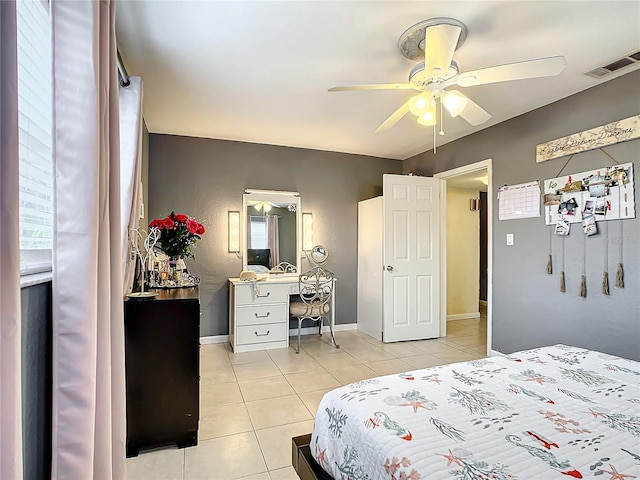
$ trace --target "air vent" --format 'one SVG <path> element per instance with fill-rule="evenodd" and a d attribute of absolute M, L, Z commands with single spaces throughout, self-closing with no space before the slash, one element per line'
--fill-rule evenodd
<path fill-rule="evenodd" d="M 602 66 L 596 68 L 584 74 L 599 79 L 605 77 L 605 76 L 618 71 L 629 66 L 640 63 L 640 51 L 638 51 L 622 57 Z"/>

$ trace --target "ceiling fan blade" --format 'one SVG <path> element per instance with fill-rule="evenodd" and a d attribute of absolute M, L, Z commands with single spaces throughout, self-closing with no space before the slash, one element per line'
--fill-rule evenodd
<path fill-rule="evenodd" d="M 458 41 L 462 29 L 460 26 L 444 24 L 430 26 L 426 28 L 425 37 L 425 72 L 434 77 L 442 76 L 448 72 Z"/>
<path fill-rule="evenodd" d="M 487 112 L 481 107 L 470 99 L 468 101 L 465 107 L 458 116 L 462 117 L 466 121 L 473 126 L 476 126 L 486 122 L 491 118 L 491 115 Z"/>
<path fill-rule="evenodd" d="M 566 61 L 563 56 L 551 57 L 509 64 L 471 71 L 460 74 L 455 82 L 463 87 L 523 79 L 550 76 L 558 75 L 566 66 Z"/>
<path fill-rule="evenodd" d="M 330 92 L 343 91 L 368 90 L 398 90 L 417 89 L 414 85 L 409 83 L 403 84 L 371 84 L 363 85 L 341 86 L 333 87 L 327 90 Z"/>
<path fill-rule="evenodd" d="M 413 97 L 408 100 L 402 105 L 383 122 L 373 133 L 379 133 L 387 130 L 394 126 L 401 118 L 409 112 L 409 103 Z"/>

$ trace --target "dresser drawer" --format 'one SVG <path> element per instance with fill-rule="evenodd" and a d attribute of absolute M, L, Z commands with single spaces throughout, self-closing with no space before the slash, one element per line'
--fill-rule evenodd
<path fill-rule="evenodd" d="M 256 305 L 274 303 L 286 303 L 289 294 L 287 285 L 270 285 L 267 283 L 258 282 L 256 289 L 253 284 L 241 285 L 235 286 L 236 304 L 237 306 L 248 305 Z"/>
<path fill-rule="evenodd" d="M 287 339 L 288 328 L 288 324 L 281 322 L 279 323 L 275 323 L 259 325 L 243 326 L 238 326 L 236 342 L 238 345 L 247 344 L 265 343 L 269 342 L 284 341 Z"/>
<path fill-rule="evenodd" d="M 245 325 L 252 325 L 265 324 L 277 322 L 286 322 L 288 318 L 287 304 L 274 304 L 272 305 L 257 305 L 238 307 L 236 311 L 236 323 L 238 326 Z"/>

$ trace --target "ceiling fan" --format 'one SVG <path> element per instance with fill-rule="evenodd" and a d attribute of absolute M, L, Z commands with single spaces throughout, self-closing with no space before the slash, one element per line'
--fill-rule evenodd
<path fill-rule="evenodd" d="M 387 131 L 409 112 L 416 114 L 421 125 L 434 125 L 434 139 L 437 120 L 437 103 L 440 102 L 441 127 L 439 134 L 444 135 L 442 127 L 442 106 L 454 117 L 459 116 L 475 127 L 489 120 L 491 115 L 459 90 L 449 88 L 454 86 L 465 87 L 522 79 L 557 75 L 564 69 L 566 62 L 563 56 L 550 57 L 491 67 L 462 73 L 453 59 L 454 52 L 465 42 L 468 31 L 464 23 L 452 18 L 439 17 L 420 22 L 407 29 L 399 38 L 398 47 L 403 56 L 415 61 L 422 60 L 413 67 L 409 74 L 409 82 L 397 84 L 375 84 L 331 87 L 328 92 L 362 90 L 416 90 L 420 93 L 410 98 L 386 119 L 374 132 Z"/>
<path fill-rule="evenodd" d="M 248 204 L 249 206 L 253 206 L 258 212 L 262 211 L 266 214 L 274 207 L 279 208 L 280 206 L 276 203 L 265 201 L 249 201 Z"/>

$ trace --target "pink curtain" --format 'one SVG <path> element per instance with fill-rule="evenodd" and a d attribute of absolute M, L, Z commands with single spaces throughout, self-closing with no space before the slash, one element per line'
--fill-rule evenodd
<path fill-rule="evenodd" d="M 251 242 L 251 226 L 252 228 L 251 221 L 251 216 L 247 214 L 246 222 L 247 220 L 246 231 L 246 248 L 249 249 L 253 248 Z M 246 252 L 243 253 L 246 254 Z"/>
<path fill-rule="evenodd" d="M 279 217 L 276 215 L 268 215 L 267 217 L 268 247 L 271 251 L 271 266 L 274 266 L 280 263 L 279 246 Z"/>
<path fill-rule="evenodd" d="M 19 188 L 17 61 L 17 33 L 15 0 L 0 1 L 0 189 L 0 479 L 22 479 L 22 432 L 21 389 L 21 334 L 19 248 Z"/>
<path fill-rule="evenodd" d="M 53 402 L 52 479 L 125 479 L 125 450 L 126 432 L 123 303 L 118 94 L 115 33 L 115 3 L 108 0 L 94 1 L 55 1 L 51 3 L 54 69 L 54 137 L 55 209 L 53 249 Z"/>

